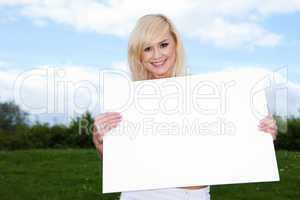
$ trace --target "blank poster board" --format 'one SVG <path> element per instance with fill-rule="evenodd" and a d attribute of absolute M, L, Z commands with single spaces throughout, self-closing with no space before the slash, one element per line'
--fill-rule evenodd
<path fill-rule="evenodd" d="M 268 114 L 264 82 L 265 74 L 248 71 L 227 71 L 207 74 L 132 82 L 122 74 L 114 73 L 108 73 L 103 76 L 103 110 L 121 112 L 123 119 L 119 126 L 109 132 L 104 138 L 103 173 L 103 193 L 169 188 L 202 185 L 212 185 L 257 182 L 279 181 L 279 177 L 275 153 L 271 135 L 258 130 L 259 121 Z"/>

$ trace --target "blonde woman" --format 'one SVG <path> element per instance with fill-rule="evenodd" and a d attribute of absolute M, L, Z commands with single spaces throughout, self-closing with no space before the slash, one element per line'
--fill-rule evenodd
<path fill-rule="evenodd" d="M 184 60 L 184 49 L 178 33 L 174 25 L 166 16 L 157 14 L 156 14 L 142 16 L 138 21 L 130 36 L 128 47 L 128 60 L 133 81 L 173 77 L 178 76 L 186 75 L 187 70 Z M 191 187 L 175 188 L 127 192 L 121 193 L 120 200 L 182 200 L 186 199 L 195 200 L 210 200 L 209 186 L 193 186 Z M 113 128 L 115 128 L 122 119 L 120 113 L 114 112 L 109 112 L 95 118 L 94 126 L 99 127 L 94 133 L 93 138 L 94 144 L 101 157 L 103 152 L 103 137 L 107 132 Z M 260 129 L 271 134 L 275 140 L 277 129 L 275 121 L 270 117 L 266 117 L 260 124 Z"/>

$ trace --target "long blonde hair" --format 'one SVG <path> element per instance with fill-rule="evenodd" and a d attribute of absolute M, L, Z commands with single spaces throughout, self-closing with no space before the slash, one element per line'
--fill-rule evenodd
<path fill-rule="evenodd" d="M 176 57 L 175 64 L 172 70 L 172 76 L 180 76 L 186 74 L 186 68 L 184 58 L 185 60 L 184 50 L 179 34 L 170 19 L 165 16 L 161 14 L 151 14 L 143 16 L 139 19 L 135 27 L 131 33 L 128 44 L 128 62 L 130 69 L 133 81 L 151 79 L 151 75 L 149 71 L 142 65 L 141 59 L 142 53 L 146 43 L 152 41 L 168 31 L 169 31 L 175 41 L 176 47 Z"/>

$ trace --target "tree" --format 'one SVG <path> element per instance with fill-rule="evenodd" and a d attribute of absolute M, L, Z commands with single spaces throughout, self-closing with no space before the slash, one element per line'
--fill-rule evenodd
<path fill-rule="evenodd" d="M 2 130 L 6 132 L 14 132 L 17 128 L 17 127 L 26 125 L 27 119 L 28 121 L 27 117 L 28 113 L 21 110 L 19 106 L 14 103 L 16 102 L 12 101 L 8 101 L 10 102 L 6 102 L 0 103 L 0 130 Z"/>
<path fill-rule="evenodd" d="M 73 118 L 69 126 L 69 133 L 72 135 L 75 146 L 84 147 L 91 147 L 93 146 L 92 139 L 92 133 L 93 123 L 94 121 L 92 116 L 90 112 L 88 111 L 87 111 L 79 117 Z"/>

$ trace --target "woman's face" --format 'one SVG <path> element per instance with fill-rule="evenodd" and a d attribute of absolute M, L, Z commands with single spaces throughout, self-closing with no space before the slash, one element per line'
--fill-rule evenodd
<path fill-rule="evenodd" d="M 141 60 L 144 67 L 152 74 L 154 78 L 163 78 L 170 77 L 171 75 L 172 68 L 174 67 L 176 58 L 176 46 L 175 41 L 172 35 L 168 32 L 159 38 L 158 38 L 154 41 L 151 42 L 153 43 L 146 44 L 144 50 L 143 48 L 142 56 L 142 60 Z"/>

